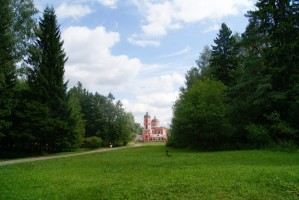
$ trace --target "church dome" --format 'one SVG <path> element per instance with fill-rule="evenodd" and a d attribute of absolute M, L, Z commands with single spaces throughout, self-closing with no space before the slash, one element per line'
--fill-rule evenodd
<path fill-rule="evenodd" d="M 144 118 L 150 118 L 151 117 L 148 113 L 147 111 L 146 114 L 145 113 Z"/>
<path fill-rule="evenodd" d="M 154 123 L 152 122 L 159 122 L 159 121 L 155 116 L 154 119 L 150 122 Z"/>
<path fill-rule="evenodd" d="M 154 127 L 160 127 L 160 122 L 156 117 L 155 115 L 154 118 L 151 122 L 153 128 Z"/>

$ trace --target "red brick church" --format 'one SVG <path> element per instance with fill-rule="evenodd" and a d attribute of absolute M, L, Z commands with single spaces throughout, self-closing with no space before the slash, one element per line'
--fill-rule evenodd
<path fill-rule="evenodd" d="M 151 116 L 150 116 L 147 111 L 144 117 L 144 126 L 142 136 L 142 141 L 145 142 L 158 141 L 163 142 L 167 141 L 167 135 L 166 128 L 160 126 L 160 122 L 156 117 L 156 115 L 151 121 Z"/>

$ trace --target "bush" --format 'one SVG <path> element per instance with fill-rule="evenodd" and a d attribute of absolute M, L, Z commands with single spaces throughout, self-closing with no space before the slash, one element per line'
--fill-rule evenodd
<path fill-rule="evenodd" d="M 116 140 L 112 143 L 113 147 L 119 147 L 124 145 L 124 142 L 122 140 L 118 139 Z"/>
<path fill-rule="evenodd" d="M 298 150 L 298 146 L 292 141 L 282 140 L 283 141 L 278 141 L 272 148 L 272 150 L 276 150 L 286 152 L 293 153 L 291 152 L 296 152 Z"/>
<path fill-rule="evenodd" d="M 166 147 L 174 147 L 175 145 L 173 140 L 172 137 L 168 137 L 168 139 L 166 143 Z"/>
<path fill-rule="evenodd" d="M 91 136 L 93 137 L 89 137 L 85 138 L 85 139 L 84 143 L 86 148 L 87 148 L 93 149 L 101 147 L 102 143 L 102 139 L 101 138 L 96 136 Z"/>
<path fill-rule="evenodd" d="M 280 114 L 276 112 L 273 112 L 269 115 L 265 115 L 265 116 L 270 123 L 270 129 L 272 137 L 275 141 L 284 141 L 284 140 L 289 141 L 296 141 L 296 140 L 298 137 L 298 130 L 297 130 L 294 128 L 287 122 L 281 119 Z M 283 143 L 285 142 L 281 142 Z"/>
<path fill-rule="evenodd" d="M 268 130 L 263 125 L 255 124 L 249 124 L 251 125 L 247 125 L 245 129 L 246 129 L 247 133 L 247 138 L 249 141 L 250 145 L 252 145 L 258 147 L 263 147 L 267 145 L 271 142 L 271 138 L 270 138 Z"/>

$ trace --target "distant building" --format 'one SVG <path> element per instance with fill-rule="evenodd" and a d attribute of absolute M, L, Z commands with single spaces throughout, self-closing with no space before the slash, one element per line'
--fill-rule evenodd
<path fill-rule="evenodd" d="M 158 141 L 163 142 L 167 141 L 167 133 L 166 128 L 160 126 L 160 122 L 155 116 L 153 120 L 151 120 L 151 116 L 150 116 L 147 111 L 144 117 L 144 126 L 142 136 L 142 141 L 145 142 Z"/>

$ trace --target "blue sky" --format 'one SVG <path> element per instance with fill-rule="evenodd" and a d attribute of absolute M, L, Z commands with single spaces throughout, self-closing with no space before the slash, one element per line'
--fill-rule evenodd
<path fill-rule="evenodd" d="M 110 92 L 119 100 L 121 100 L 126 111 L 133 113 L 137 122 L 143 123 L 143 116 L 147 111 L 153 116 L 157 116 L 163 126 L 167 126 L 171 122 L 172 112 L 172 106 L 178 96 L 180 87 L 184 85 L 184 74 L 194 65 L 197 58 L 205 45 L 213 45 L 213 41 L 216 37 L 221 23 L 225 22 L 233 32 L 243 33 L 248 22 L 244 16 L 248 10 L 254 9 L 255 0 L 34 0 L 37 8 L 41 11 L 48 5 L 55 8 L 60 26 L 65 50 L 69 59 L 65 67 L 65 79 L 69 81 L 69 87 L 75 86 L 78 81 L 82 82 L 84 87 L 90 91 L 106 95 Z"/>

